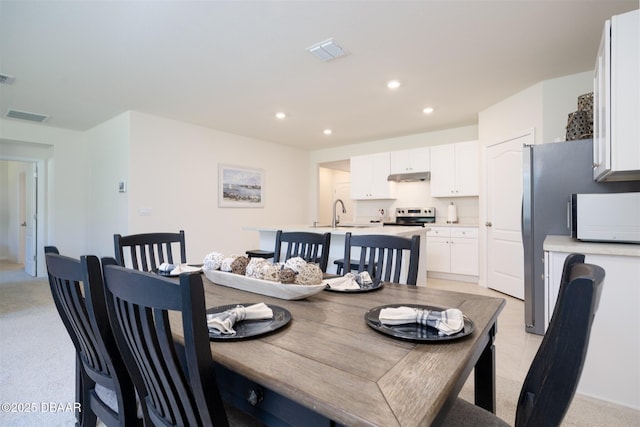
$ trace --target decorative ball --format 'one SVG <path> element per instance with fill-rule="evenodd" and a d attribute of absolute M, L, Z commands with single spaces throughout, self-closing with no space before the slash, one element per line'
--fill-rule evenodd
<path fill-rule="evenodd" d="M 262 265 L 261 270 L 262 279 L 265 280 L 277 282 L 280 280 L 280 266 L 276 264 L 266 263 Z"/>
<path fill-rule="evenodd" d="M 285 265 L 284 263 L 285 268 L 289 268 L 293 270 L 294 272 L 299 273 L 303 267 L 307 265 L 307 263 L 303 258 L 299 257 L 294 257 L 287 260 L 286 259 Z"/>
<path fill-rule="evenodd" d="M 280 279 L 279 281 L 284 284 L 291 284 L 295 283 L 296 279 L 296 273 L 290 268 L 283 268 L 280 272 Z"/>
<path fill-rule="evenodd" d="M 322 282 L 323 275 L 322 271 L 317 264 L 308 263 L 299 271 L 296 277 L 296 283 L 303 285 L 316 285 Z"/>
<path fill-rule="evenodd" d="M 232 264 L 238 256 L 239 255 L 232 255 L 225 258 L 221 261 L 220 268 L 221 271 L 230 272 L 232 271 Z"/>
<path fill-rule="evenodd" d="M 214 251 L 205 256 L 204 261 L 203 259 L 204 268 L 210 270 L 218 270 L 224 257 L 222 253 Z"/>
<path fill-rule="evenodd" d="M 261 269 L 263 264 L 268 263 L 266 259 L 260 258 L 251 258 L 246 268 L 245 276 L 246 276 L 258 279 L 262 279 L 261 273 Z"/>
<path fill-rule="evenodd" d="M 232 274 L 245 275 L 246 271 L 246 268 L 249 262 L 248 258 L 244 256 L 238 256 L 231 264 L 231 270 Z"/>

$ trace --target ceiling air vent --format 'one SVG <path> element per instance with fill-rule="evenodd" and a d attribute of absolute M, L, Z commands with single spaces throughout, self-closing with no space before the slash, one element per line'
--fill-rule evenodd
<path fill-rule="evenodd" d="M 324 41 L 307 48 L 306 50 L 321 60 L 326 62 L 349 54 L 349 53 L 340 46 L 332 39 L 329 39 Z"/>
<path fill-rule="evenodd" d="M 9 118 L 31 121 L 41 123 L 45 122 L 49 117 L 49 116 L 36 113 L 33 113 L 9 109 L 5 116 Z"/>
<path fill-rule="evenodd" d="M 14 79 L 14 77 L 10 75 L 0 73 L 0 84 L 2 84 L 9 85 L 13 83 Z"/>

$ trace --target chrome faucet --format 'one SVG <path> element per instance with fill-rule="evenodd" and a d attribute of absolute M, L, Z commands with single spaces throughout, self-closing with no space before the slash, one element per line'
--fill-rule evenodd
<path fill-rule="evenodd" d="M 340 203 L 342 207 L 342 212 L 343 214 L 347 213 L 345 206 L 342 200 L 341 199 L 337 199 L 334 201 L 333 208 L 332 228 L 336 228 L 339 223 L 339 217 L 336 212 L 336 208 L 338 203 Z"/>

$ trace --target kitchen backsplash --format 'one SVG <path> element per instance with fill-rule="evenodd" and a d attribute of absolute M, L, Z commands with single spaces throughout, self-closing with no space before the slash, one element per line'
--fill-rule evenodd
<path fill-rule="evenodd" d="M 446 223 L 448 206 L 452 202 L 457 206 L 458 223 L 467 224 L 478 224 L 479 218 L 479 197 L 434 198 L 430 196 L 430 182 L 404 182 L 397 185 L 397 198 L 393 200 L 353 200 L 355 222 L 365 222 L 381 220 L 380 210 L 384 209 L 383 221 L 394 220 L 395 210 L 398 207 L 436 207 L 436 223 Z"/>

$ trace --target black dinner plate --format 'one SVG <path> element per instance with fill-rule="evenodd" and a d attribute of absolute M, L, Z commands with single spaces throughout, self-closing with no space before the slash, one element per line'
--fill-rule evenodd
<path fill-rule="evenodd" d="M 383 281 L 377 279 L 377 281 L 368 286 L 362 287 L 358 289 L 331 289 L 328 284 L 324 290 L 332 292 L 347 293 L 359 293 L 368 292 L 381 289 L 384 285 Z"/>
<path fill-rule="evenodd" d="M 456 340 L 467 336 L 471 334 L 475 327 L 473 321 L 466 316 L 463 316 L 464 322 L 464 326 L 462 330 L 456 334 L 439 336 L 437 329 L 433 327 L 414 323 L 398 325 L 385 325 L 380 322 L 379 317 L 380 311 L 384 308 L 394 308 L 403 306 L 438 311 L 444 311 L 443 308 L 428 305 L 406 304 L 389 304 L 370 309 L 364 316 L 366 322 L 370 327 L 379 332 L 393 337 L 405 340 L 423 342 L 436 342 Z"/>
<path fill-rule="evenodd" d="M 171 272 L 167 272 L 161 271 L 158 268 L 151 270 L 151 272 L 160 275 L 158 276 L 169 277 L 179 277 L 179 274 L 171 274 Z M 202 268 L 204 264 L 187 264 L 187 266 L 192 267 L 198 267 L 201 269 L 197 271 L 194 271 L 198 273 L 203 273 Z"/>
<path fill-rule="evenodd" d="M 213 330 L 209 329 L 209 336 L 211 340 L 224 341 L 243 340 L 267 334 L 284 327 L 291 321 L 291 315 L 289 311 L 282 307 L 270 304 L 266 305 L 273 310 L 273 319 L 255 320 L 244 320 L 236 323 L 233 328 L 237 333 L 234 335 L 228 335 L 217 333 Z M 206 310 L 207 314 L 221 313 L 229 309 L 231 309 L 239 305 L 246 307 L 255 303 L 243 303 L 241 304 L 233 304 L 213 307 Z"/>

